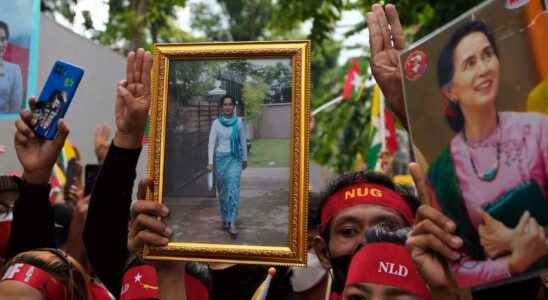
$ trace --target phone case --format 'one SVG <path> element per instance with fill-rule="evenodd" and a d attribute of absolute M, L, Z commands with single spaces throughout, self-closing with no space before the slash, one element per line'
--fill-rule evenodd
<path fill-rule="evenodd" d="M 84 69 L 62 61 L 57 61 L 54 65 L 42 90 L 37 101 L 37 107 L 33 110 L 34 118 L 34 130 L 38 136 L 50 140 L 54 139 L 57 134 L 58 128 L 58 120 L 63 118 L 73 98 L 79 84 L 84 73 Z"/>

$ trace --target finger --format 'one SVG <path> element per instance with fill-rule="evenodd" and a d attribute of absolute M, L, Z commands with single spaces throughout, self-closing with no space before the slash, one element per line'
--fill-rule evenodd
<path fill-rule="evenodd" d="M 367 15 L 367 20 L 369 32 L 369 41 L 371 53 L 371 58 L 374 58 L 377 54 L 383 50 L 383 38 L 379 27 L 378 22 L 373 12 L 369 12 Z"/>
<path fill-rule="evenodd" d="M 133 101 L 133 97 L 130 91 L 126 88 L 122 86 L 118 86 L 117 89 L 117 95 L 121 100 L 122 98 L 123 105 L 126 106 Z"/>
<path fill-rule="evenodd" d="M 135 83 L 142 83 L 141 80 L 142 79 L 141 77 L 143 64 L 144 50 L 141 48 L 140 47 L 137 51 L 136 55 L 135 64 L 134 75 L 134 79 Z"/>
<path fill-rule="evenodd" d="M 143 214 L 139 214 L 135 219 L 132 225 L 133 234 L 138 235 L 139 232 L 144 230 L 168 238 L 172 235 L 172 230 L 168 226 L 168 225 L 154 217 L 149 215 Z"/>
<path fill-rule="evenodd" d="M 385 9 L 391 29 L 392 33 L 392 37 L 394 42 L 394 47 L 398 50 L 405 50 L 405 38 L 402 27 L 400 22 L 398 13 L 395 5 L 391 4 L 385 5 Z"/>
<path fill-rule="evenodd" d="M 535 237 L 540 236 L 540 226 L 532 216 L 530 219 L 529 217 L 528 228 L 529 226 L 528 234 L 530 234 L 530 236 L 534 236 Z"/>
<path fill-rule="evenodd" d="M 153 63 L 153 58 L 150 52 L 147 51 L 144 55 L 143 62 L 143 67 L 141 83 L 142 82 L 144 86 L 144 95 L 148 95 L 150 94 L 151 82 L 150 80 L 152 67 Z"/>
<path fill-rule="evenodd" d="M 410 235 L 414 236 L 427 234 L 431 234 L 444 243 L 454 249 L 459 249 L 464 244 L 461 238 L 455 235 L 446 232 L 445 230 L 438 226 L 430 220 L 426 219 L 417 224 L 413 229 Z"/>
<path fill-rule="evenodd" d="M 35 133 L 33 131 L 23 120 L 20 119 L 15 122 L 15 126 L 17 130 L 17 132 L 21 134 L 27 138 L 27 139 L 31 139 L 36 137 Z"/>
<path fill-rule="evenodd" d="M 125 80 L 120 80 L 117 84 L 118 86 L 122 86 L 127 88 L 128 84 L 128 81 L 124 79 Z"/>
<path fill-rule="evenodd" d="M 30 140 L 26 136 L 19 132 L 16 132 L 14 139 L 16 145 L 27 146 Z"/>
<path fill-rule="evenodd" d="M 58 123 L 58 133 L 54 140 L 53 139 L 53 144 L 56 150 L 59 151 L 61 150 L 65 143 L 65 141 L 69 133 L 69 130 L 66 124 L 63 119 L 60 119 Z"/>
<path fill-rule="evenodd" d="M 31 112 L 24 110 L 23 109 L 20 113 L 21 120 L 25 123 L 30 127 L 34 126 L 33 125 L 33 115 Z"/>
<path fill-rule="evenodd" d="M 490 215 L 490 214 L 486 212 L 482 209 L 480 209 L 480 214 L 485 224 L 491 224 L 497 222 L 499 222 L 491 216 Z"/>
<path fill-rule="evenodd" d="M 134 78 L 135 58 L 135 52 L 131 51 L 128 55 L 126 69 L 126 75 L 127 83 L 130 84 L 135 82 Z"/>
<path fill-rule="evenodd" d="M 515 229 L 517 234 L 519 235 L 524 233 L 525 231 L 525 229 L 528 224 L 528 222 L 530 214 L 527 210 L 525 213 L 523 213 L 518 224 Z"/>
<path fill-rule="evenodd" d="M 133 215 L 145 214 L 157 217 L 167 217 L 169 214 L 169 210 L 166 206 L 161 204 L 157 202 L 142 200 L 138 200 L 134 202 L 132 208 Z"/>
<path fill-rule="evenodd" d="M 36 98 L 36 97 L 32 96 L 34 97 L 30 97 L 28 103 L 29 101 L 29 106 L 31 110 L 32 111 L 33 111 L 38 108 L 38 104 Z"/>
<path fill-rule="evenodd" d="M 374 4 L 373 7 L 373 12 L 375 13 L 376 19 L 378 23 L 383 40 L 385 50 L 386 49 L 393 47 L 392 46 L 390 35 L 390 30 L 388 24 L 388 23 L 384 9 L 382 5 L 380 4 Z"/>
<path fill-rule="evenodd" d="M 428 219 L 438 226 L 444 230 L 449 233 L 453 233 L 456 229 L 456 224 L 452 220 L 436 209 L 430 206 L 426 205 L 421 205 L 418 209 L 416 215 L 416 223 L 418 224 L 423 220 Z"/>
<path fill-rule="evenodd" d="M 140 231 L 135 237 L 137 243 L 139 248 L 141 247 L 145 244 L 157 246 L 164 246 L 168 244 L 169 243 L 169 239 L 165 237 L 146 231 Z"/>
<path fill-rule="evenodd" d="M 418 192 L 419 198 L 422 204 L 429 205 L 433 205 L 431 200 L 429 191 L 425 176 L 418 163 L 413 162 L 409 164 L 409 169 Z"/>
<path fill-rule="evenodd" d="M 148 189 L 153 187 L 154 182 L 153 182 L 152 178 L 148 177 L 144 178 L 139 182 L 138 188 L 137 199 L 141 200 L 145 200 L 146 198 L 146 194 Z"/>
<path fill-rule="evenodd" d="M 407 247 L 411 249 L 415 248 L 419 248 L 436 252 L 441 254 L 445 258 L 451 261 L 457 260 L 460 258 L 460 254 L 458 252 L 454 251 L 441 241 L 431 234 L 426 235 L 411 236 L 407 239 L 406 243 Z"/>

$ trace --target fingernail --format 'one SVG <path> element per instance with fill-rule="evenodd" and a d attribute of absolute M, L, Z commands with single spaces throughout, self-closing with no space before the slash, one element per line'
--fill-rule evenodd
<path fill-rule="evenodd" d="M 162 209 L 162 214 L 163 216 L 167 216 L 169 213 L 169 209 L 165 206 L 163 206 Z"/>
<path fill-rule="evenodd" d="M 159 241 L 163 244 L 168 244 L 169 243 L 169 239 L 167 238 L 163 238 Z"/>
<path fill-rule="evenodd" d="M 452 222 L 450 221 L 449 220 L 446 224 L 447 229 L 451 231 L 454 230 L 455 226 L 456 225 Z"/>
<path fill-rule="evenodd" d="M 453 260 L 458 260 L 460 258 L 460 254 L 456 252 L 452 252 L 451 257 Z"/>
<path fill-rule="evenodd" d="M 169 237 L 170 236 L 171 236 L 173 232 L 171 228 L 169 227 L 167 227 L 164 232 L 164 235 Z"/>
<path fill-rule="evenodd" d="M 456 245 L 460 246 L 463 242 L 463 240 L 459 237 L 453 237 L 452 240 L 452 242 Z"/>

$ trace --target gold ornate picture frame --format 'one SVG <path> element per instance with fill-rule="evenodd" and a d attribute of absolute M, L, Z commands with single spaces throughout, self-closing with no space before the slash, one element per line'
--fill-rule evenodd
<path fill-rule="evenodd" d="M 282 41 L 278 42 L 244 42 L 177 44 L 155 44 L 152 87 L 151 125 L 149 146 L 148 173 L 154 180 L 154 188 L 147 196 L 147 200 L 163 203 L 170 208 L 171 214 L 165 221 L 174 229 L 173 238 L 166 247 L 144 246 L 143 258 L 153 260 L 174 260 L 277 265 L 304 265 L 306 261 L 307 219 L 309 179 L 309 109 L 310 87 L 310 41 Z M 238 180 L 238 219 L 226 222 L 230 228 L 225 227 L 225 211 L 219 207 L 226 197 L 222 188 L 227 180 L 217 160 L 220 142 L 215 143 L 213 131 L 231 130 L 220 125 L 223 116 L 229 118 L 222 101 L 234 105 L 232 114 L 239 124 L 240 147 L 246 149 L 241 167 Z M 233 236 L 231 226 L 239 225 L 239 233 Z M 212 151 L 215 158 L 213 172 L 210 168 Z M 235 99 L 231 101 L 223 98 L 224 94 Z M 236 153 L 232 145 L 227 150 Z"/>

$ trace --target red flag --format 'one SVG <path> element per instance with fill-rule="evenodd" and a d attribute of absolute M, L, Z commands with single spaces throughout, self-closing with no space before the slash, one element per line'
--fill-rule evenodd
<path fill-rule="evenodd" d="M 344 83 L 342 99 L 347 100 L 352 94 L 355 89 L 354 84 L 355 86 L 355 78 L 360 75 L 359 74 L 361 69 L 357 59 L 353 58 L 355 59 L 352 59 L 352 66 L 348 71 L 346 77 L 345 83 Z"/>
<path fill-rule="evenodd" d="M 397 137 L 395 128 L 395 124 L 393 116 L 391 112 L 387 110 L 385 110 L 385 118 L 386 134 L 385 138 L 386 140 L 386 148 L 387 150 L 390 154 L 394 154 L 397 150 L 398 147 L 397 142 Z"/>

